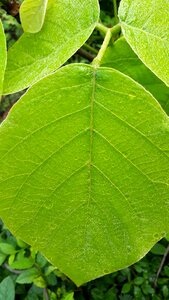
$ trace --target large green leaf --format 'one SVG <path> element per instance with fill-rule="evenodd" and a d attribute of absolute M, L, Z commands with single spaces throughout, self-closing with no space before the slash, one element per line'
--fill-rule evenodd
<path fill-rule="evenodd" d="M 32 87 L 13 108 L 6 121 L 1 125 L 0 136 L 1 147 L 0 152 L 1 161 L 0 184 L 0 214 L 4 222 L 14 234 L 41 251 L 50 261 L 79 285 L 104 274 L 126 267 L 141 258 L 169 229 L 169 167 L 169 121 L 167 116 L 155 99 L 139 85 L 134 81 L 116 70 L 105 68 L 96 69 L 91 66 L 83 65 L 71 65 L 61 69 L 54 74 L 44 79 Z"/>
<path fill-rule="evenodd" d="M 93 31 L 99 16 L 99 11 L 98 0 L 73 0 L 69 1 L 65 0 L 49 0 L 44 24 L 42 30 L 36 34 L 24 33 L 20 39 L 15 43 L 13 47 L 9 49 L 7 67 L 4 84 L 4 93 L 7 94 L 21 90 L 31 85 L 46 75 L 54 71 L 64 63 L 80 48 Z"/>
<path fill-rule="evenodd" d="M 169 114 L 169 88 L 145 66 L 142 62 L 134 52 L 124 38 L 124 37 L 118 39 L 114 44 L 108 47 L 104 57 L 102 61 L 102 66 L 114 68 L 125 74 L 129 76 L 144 86 L 147 90 L 151 92 L 154 97 L 158 100 L 166 112 Z"/>
<path fill-rule="evenodd" d="M 7 56 L 6 49 L 6 41 L 4 32 L 3 27 L 1 20 L 0 21 L 0 97 L 1 97 L 3 89 L 4 74 L 6 66 L 6 60 Z"/>
<path fill-rule="evenodd" d="M 169 0 L 150 0 L 152 1 L 145 0 L 122 0 L 119 11 L 119 16 L 121 21 L 123 33 L 128 42 L 133 49 L 142 61 L 163 81 L 169 86 Z"/>
<path fill-rule="evenodd" d="M 23 28 L 25 32 L 35 33 L 40 31 L 43 25 L 46 12 L 47 4 L 48 0 L 24 0 L 24 1 L 21 6 L 20 11 L 20 16 Z"/>

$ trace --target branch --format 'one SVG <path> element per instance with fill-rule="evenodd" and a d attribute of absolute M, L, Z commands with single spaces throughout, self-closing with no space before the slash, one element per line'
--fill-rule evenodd
<path fill-rule="evenodd" d="M 47 289 L 45 288 L 44 287 L 43 292 L 44 297 L 46 300 L 50 300 Z"/>
<path fill-rule="evenodd" d="M 157 287 L 157 282 L 162 269 L 164 265 L 166 259 L 169 253 L 169 244 L 168 247 L 167 247 L 163 257 L 162 259 L 158 270 L 156 276 L 154 283 L 154 287 Z"/>
<path fill-rule="evenodd" d="M 4 262 L 3 267 L 7 270 L 11 272 L 11 273 L 19 275 L 20 274 L 24 271 L 22 269 L 22 271 L 14 269 L 11 269 L 6 262 L 5 264 Z"/>
<path fill-rule="evenodd" d="M 81 48 L 82 49 L 79 49 L 76 53 L 80 55 L 80 56 L 89 60 L 90 62 L 93 61 L 93 58 L 94 60 L 95 56 Z"/>

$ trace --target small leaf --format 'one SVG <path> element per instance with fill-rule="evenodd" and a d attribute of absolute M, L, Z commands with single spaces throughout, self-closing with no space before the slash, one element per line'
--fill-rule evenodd
<path fill-rule="evenodd" d="M 35 261 L 31 258 L 30 258 L 24 257 L 26 258 L 23 258 L 17 261 L 12 262 L 10 266 L 12 269 L 18 269 L 20 270 L 30 268 L 33 266 L 34 262 Z"/>
<path fill-rule="evenodd" d="M 42 269 L 47 263 L 47 261 L 45 257 L 39 252 L 38 251 L 36 258 L 36 262 Z"/>
<path fill-rule="evenodd" d="M 139 277 L 139 276 L 134 279 L 134 284 L 138 285 L 142 285 L 144 281 L 144 278 L 143 277 Z"/>
<path fill-rule="evenodd" d="M 169 22 L 169 1 L 159 0 L 154 0 L 150 1 L 144 0 L 122 0 L 120 4 L 119 12 L 119 16 L 121 21 L 123 33 L 126 39 L 132 48 L 138 56 L 149 69 L 153 72 L 163 81 L 169 86 Z"/>
<path fill-rule="evenodd" d="M 5 243 L 0 243 L 0 252 L 1 250 L 4 254 L 11 255 L 16 253 L 16 249 L 12 246 L 14 245 L 9 244 L 4 242 Z"/>
<path fill-rule="evenodd" d="M 56 267 L 49 265 L 51 266 L 48 266 L 45 270 L 45 276 L 47 276 L 52 272 L 57 269 L 56 268 Z"/>
<path fill-rule="evenodd" d="M 64 297 L 64 300 L 74 300 L 74 292 L 72 292 L 68 294 Z"/>
<path fill-rule="evenodd" d="M 24 0 L 20 8 L 20 15 L 22 26 L 25 32 L 35 33 L 40 31 L 43 25 L 45 17 L 48 0 Z"/>
<path fill-rule="evenodd" d="M 122 291 L 120 291 L 124 294 L 126 294 L 130 291 L 131 287 L 131 283 L 129 282 L 127 283 L 125 283 L 122 288 Z"/>
<path fill-rule="evenodd" d="M 26 257 L 25 254 L 25 250 L 23 249 L 21 250 L 20 250 L 16 257 L 16 260 L 11 263 L 10 266 L 11 268 L 16 269 L 22 270 L 24 269 L 31 268 L 35 262 L 33 258 L 31 257 Z"/>
<path fill-rule="evenodd" d="M 37 286 L 41 288 L 45 288 L 46 287 L 46 283 L 43 277 L 41 276 L 39 276 L 33 280 L 33 283 Z"/>
<path fill-rule="evenodd" d="M 37 278 L 39 275 L 39 273 L 37 269 L 33 268 L 29 269 L 24 271 L 17 277 L 16 282 L 20 284 L 28 284 L 33 282 L 35 278 Z"/>
<path fill-rule="evenodd" d="M 28 247 L 28 244 L 27 244 L 23 241 L 19 239 L 17 239 L 17 244 L 20 248 L 24 248 L 23 249 Z"/>
<path fill-rule="evenodd" d="M 162 244 L 158 243 L 151 249 L 151 253 L 152 253 L 156 255 L 164 255 L 164 254 L 166 250 L 166 249 Z"/>
<path fill-rule="evenodd" d="M 8 261 L 9 266 L 10 265 L 14 262 L 15 258 L 15 254 L 13 254 L 9 256 Z"/>
<path fill-rule="evenodd" d="M 5 260 L 7 256 L 6 254 L 0 252 L 0 267 L 2 265 Z"/>
<path fill-rule="evenodd" d="M 0 21 L 0 99 L 3 91 L 3 87 L 4 75 L 6 66 L 7 56 L 6 44 L 6 40 L 3 27 L 1 20 Z"/>
<path fill-rule="evenodd" d="M 0 284 L 0 300 L 14 300 L 15 296 L 15 290 L 14 283 L 10 276 L 6 277 Z"/>

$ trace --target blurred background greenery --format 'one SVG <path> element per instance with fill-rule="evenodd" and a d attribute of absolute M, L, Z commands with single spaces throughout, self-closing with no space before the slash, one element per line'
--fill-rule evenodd
<path fill-rule="evenodd" d="M 83 300 L 87 299 L 96 300 L 130 300 L 135 299 L 141 300 L 148 299 L 156 300 L 169 299 L 169 261 L 168 257 L 169 247 L 169 237 L 167 237 L 156 244 L 146 256 L 141 261 L 130 267 L 90 282 L 78 288 L 63 274 L 59 270 L 55 268 L 37 251 L 15 237 L 14 238 L 2 222 L 0 224 L 0 300 L 11 300 L 15 299 L 34 300 L 42 299 L 47 300 L 54 300 L 58 299 L 71 300 Z M 18 12 L 19 4 L 23 1 L 7 0 L 0 0 L 0 17 L 3 23 L 7 40 L 8 49 L 22 35 L 22 29 L 19 20 Z M 90 62 L 97 52 L 102 42 L 103 38 L 96 29 L 87 42 L 68 62 Z M 113 26 L 114 20 L 113 0 L 100 0 L 101 10 L 101 21 L 107 26 Z M 2 98 L 0 105 L 0 121 L 3 121 L 12 106 L 24 92 L 20 92 L 13 95 L 9 95 Z M 96 49 L 94 51 L 90 47 Z"/>

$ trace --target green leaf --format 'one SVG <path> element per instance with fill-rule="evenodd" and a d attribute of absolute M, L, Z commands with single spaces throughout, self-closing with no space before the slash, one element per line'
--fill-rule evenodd
<path fill-rule="evenodd" d="M 9 256 L 8 259 L 8 264 L 10 265 L 14 262 L 15 258 L 15 254 L 13 254 Z"/>
<path fill-rule="evenodd" d="M 74 292 L 72 292 L 68 294 L 64 297 L 64 300 L 74 300 Z"/>
<path fill-rule="evenodd" d="M 33 280 L 33 283 L 37 286 L 41 288 L 45 288 L 46 287 L 46 283 L 43 277 L 41 276 L 39 276 Z"/>
<path fill-rule="evenodd" d="M 139 277 L 139 276 L 134 279 L 134 284 L 138 285 L 142 285 L 144 281 L 144 278 L 143 277 Z"/>
<path fill-rule="evenodd" d="M 0 252 L 1 250 L 4 254 L 11 255 L 16 253 L 16 249 L 12 246 L 14 245 L 9 244 L 4 242 L 5 243 L 0 243 Z"/>
<path fill-rule="evenodd" d="M 25 242 L 19 239 L 17 239 L 17 245 L 21 248 L 27 248 L 28 246 Z"/>
<path fill-rule="evenodd" d="M 2 265 L 5 260 L 7 256 L 6 254 L 0 252 L 0 267 Z"/>
<path fill-rule="evenodd" d="M 25 249 L 24 251 L 23 249 L 19 251 L 14 262 L 14 260 L 10 263 L 9 261 L 10 268 L 15 269 L 21 270 L 31 268 L 35 262 L 33 258 L 31 257 L 26 257 L 25 254 Z"/>
<path fill-rule="evenodd" d="M 9 276 L 5 278 L 0 284 L 0 300 L 14 300 L 15 298 L 15 289 L 13 280 Z"/>
<path fill-rule="evenodd" d="M 38 271 L 37 269 L 33 268 L 29 269 L 24 271 L 17 277 L 16 282 L 20 284 L 28 284 L 33 282 L 35 278 L 37 278 L 39 276 Z"/>
<path fill-rule="evenodd" d="M 102 66 L 114 68 L 125 74 L 129 76 L 139 83 L 157 99 L 162 106 L 165 111 L 169 114 L 169 88 L 145 66 L 142 62 L 134 52 L 124 38 L 124 37 L 119 39 L 112 45 L 108 47 L 104 57 L 102 61 Z"/>
<path fill-rule="evenodd" d="M 79 285 L 100 276 L 128 266 L 143 257 L 162 236 L 169 231 L 169 184 L 169 156 L 169 119 L 156 100 L 143 88 L 130 78 L 116 70 L 105 68 L 96 69 L 92 66 L 74 64 L 60 69 L 55 73 L 45 78 L 31 88 L 13 108 L 1 126 L 0 135 L 0 152 L 1 162 L 0 185 L 0 214 L 7 227 L 17 236 L 40 251 L 57 267 Z"/>
<path fill-rule="evenodd" d="M 34 260 L 30 257 L 31 258 L 23 257 L 25 258 L 21 258 L 20 260 L 17 260 L 11 263 L 10 266 L 12 269 L 18 269 L 20 270 L 29 268 L 33 266 L 34 262 Z"/>
<path fill-rule="evenodd" d="M 6 47 L 6 40 L 3 27 L 1 20 L 0 21 L 0 97 L 1 97 L 3 90 L 3 86 L 4 76 L 6 65 L 7 56 Z"/>
<path fill-rule="evenodd" d="M 156 255 L 164 255 L 164 254 L 166 251 L 166 249 L 162 244 L 158 243 L 155 245 L 154 246 L 151 250 L 151 254 L 152 253 Z"/>
<path fill-rule="evenodd" d="M 49 265 L 51 266 L 48 266 L 45 270 L 45 276 L 49 276 L 47 275 L 51 274 L 51 272 L 53 272 L 56 268 L 56 267 Z"/>
<path fill-rule="evenodd" d="M 122 288 L 122 291 L 120 291 L 124 294 L 126 294 L 130 291 L 131 287 L 131 283 L 129 282 L 127 283 L 125 283 Z"/>
<path fill-rule="evenodd" d="M 128 42 L 132 48 L 147 67 L 153 71 L 158 77 L 168 85 L 169 85 L 169 21 L 169 1 L 165 0 L 154 0 L 150 1 L 144 0 L 122 0 L 120 6 L 119 11 L 119 15 L 121 22 L 123 33 Z"/>
<path fill-rule="evenodd" d="M 22 26 L 25 32 L 35 33 L 40 31 L 43 25 L 45 17 L 48 0 L 24 0 L 20 8 L 20 15 Z"/>
<path fill-rule="evenodd" d="M 9 49 L 8 56 L 8 60 L 4 83 L 4 94 L 12 93 L 23 89 L 33 84 L 43 77 L 57 69 L 64 63 L 81 47 L 91 34 L 97 23 L 99 15 L 99 11 L 98 0 L 73 0 L 69 1 L 65 0 L 49 0 L 48 3 L 44 25 L 41 31 L 35 34 L 28 33 L 24 33 L 18 41 Z"/>

